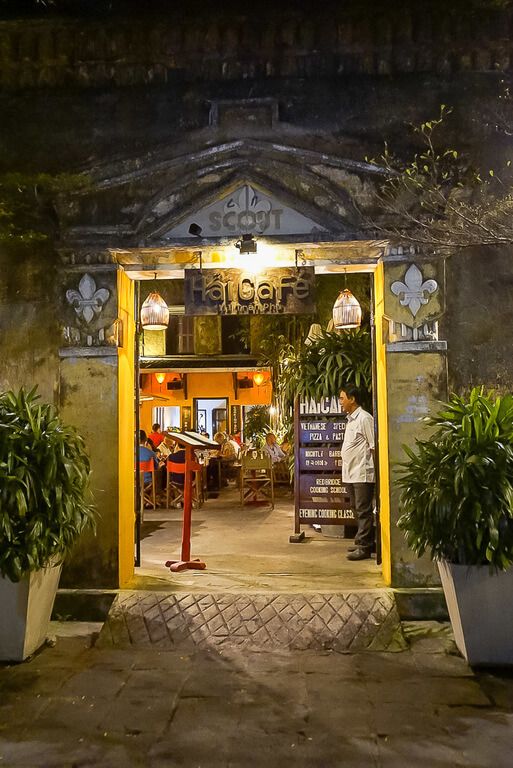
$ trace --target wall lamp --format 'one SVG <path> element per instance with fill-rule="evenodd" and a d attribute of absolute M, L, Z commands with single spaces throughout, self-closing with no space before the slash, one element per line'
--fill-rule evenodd
<path fill-rule="evenodd" d="M 262 385 L 265 379 L 265 376 L 263 372 L 255 372 L 253 375 L 253 380 L 254 382 L 258 387 Z"/>

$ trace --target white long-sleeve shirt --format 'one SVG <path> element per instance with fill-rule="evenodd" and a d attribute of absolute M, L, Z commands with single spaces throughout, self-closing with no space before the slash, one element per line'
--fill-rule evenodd
<path fill-rule="evenodd" d="M 352 414 L 348 414 L 341 454 L 342 458 L 342 483 L 371 483 L 375 481 L 374 461 L 372 453 L 374 449 L 374 418 L 359 406 Z"/>

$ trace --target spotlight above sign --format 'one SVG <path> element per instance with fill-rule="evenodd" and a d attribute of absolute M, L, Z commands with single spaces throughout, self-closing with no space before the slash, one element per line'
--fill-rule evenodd
<path fill-rule="evenodd" d="M 241 255 L 251 253 L 257 253 L 257 244 L 252 234 L 243 234 L 240 240 L 236 243 L 236 247 L 239 249 Z"/>

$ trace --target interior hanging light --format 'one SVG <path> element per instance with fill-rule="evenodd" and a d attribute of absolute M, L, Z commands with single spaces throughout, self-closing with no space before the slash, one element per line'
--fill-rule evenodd
<path fill-rule="evenodd" d="M 155 378 L 159 384 L 162 384 L 164 381 L 166 377 L 166 374 L 161 372 L 155 374 Z"/>
<path fill-rule="evenodd" d="M 169 310 L 167 304 L 157 291 L 155 290 L 148 295 L 141 308 L 140 316 L 143 329 L 148 330 L 166 330 L 169 323 Z M 157 275 L 155 271 L 155 282 L 157 279 Z"/>
<path fill-rule="evenodd" d="M 356 328 L 361 325 L 362 315 L 362 310 L 358 301 L 348 288 L 346 286 L 339 294 L 335 302 L 332 315 L 334 328 L 337 330 Z"/>

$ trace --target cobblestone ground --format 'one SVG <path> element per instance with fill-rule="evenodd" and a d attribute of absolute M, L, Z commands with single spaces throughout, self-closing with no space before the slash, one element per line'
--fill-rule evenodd
<path fill-rule="evenodd" d="M 290 765 L 321 768 L 365 766 L 431 768 L 511 768 L 513 736 L 513 679 L 502 673 L 474 673 L 455 652 L 446 628 L 424 623 L 405 627 L 411 649 L 394 653 L 374 652 L 348 653 L 306 650 L 191 649 L 187 654 L 176 650 L 91 648 L 91 635 L 58 637 L 55 647 L 47 647 L 25 664 L 0 667 L 0 766 L 23 766 L 27 768 L 70 768 L 135 766 L 204 768 Z M 55 631 L 69 633 L 69 627 Z"/>

